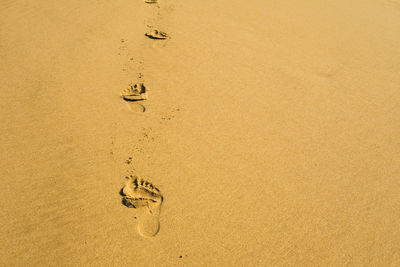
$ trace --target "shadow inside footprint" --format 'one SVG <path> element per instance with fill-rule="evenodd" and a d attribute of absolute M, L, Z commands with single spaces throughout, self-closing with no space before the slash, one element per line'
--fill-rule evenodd
<path fill-rule="evenodd" d="M 169 36 L 167 33 L 166 33 L 162 31 L 156 29 L 152 29 L 150 32 L 146 33 L 145 32 L 145 37 L 146 36 L 151 39 L 160 40 L 164 40 L 170 37 Z"/>
<path fill-rule="evenodd" d="M 159 221 L 159 217 L 161 212 L 161 206 L 163 201 L 163 197 L 160 191 L 154 186 L 150 183 L 139 178 L 135 176 L 129 176 L 125 186 L 121 189 L 119 193 L 122 197 L 122 204 L 127 207 L 137 209 L 138 231 L 142 236 L 147 237 L 155 236 L 159 231 L 160 225 Z"/>
<path fill-rule="evenodd" d="M 134 84 L 130 84 L 127 88 L 122 91 L 120 95 L 123 100 L 133 102 L 138 101 L 142 101 L 147 99 L 147 95 L 146 86 L 142 83 L 136 83 Z"/>
<path fill-rule="evenodd" d="M 130 111 L 135 112 L 144 112 L 146 111 L 146 107 L 141 103 L 145 102 L 143 101 L 148 99 L 147 95 L 146 86 L 142 83 L 137 83 L 133 84 L 132 82 L 127 88 L 122 91 L 120 95 L 123 100 L 127 102 Z"/>

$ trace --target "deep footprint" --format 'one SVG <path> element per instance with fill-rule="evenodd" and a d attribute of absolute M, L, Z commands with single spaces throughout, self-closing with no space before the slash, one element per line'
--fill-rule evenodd
<path fill-rule="evenodd" d="M 145 100 L 147 99 L 147 95 L 146 88 L 143 83 L 138 83 L 134 84 L 131 84 L 125 89 L 121 92 L 121 97 L 126 101 L 138 101 Z"/>
<path fill-rule="evenodd" d="M 148 38 L 152 39 L 156 39 L 161 40 L 169 38 L 168 34 L 164 32 L 160 31 L 156 29 L 154 29 L 149 32 L 145 34 Z"/>
<path fill-rule="evenodd" d="M 126 177 L 128 179 L 124 187 L 121 189 L 120 194 L 123 198 L 122 199 L 122 204 L 129 208 L 134 208 L 138 210 L 137 218 L 138 220 L 138 231 L 142 236 L 147 237 L 155 236 L 159 232 L 160 226 L 159 218 L 161 211 L 161 206 L 163 201 L 163 197 L 160 191 L 154 186 L 150 183 L 146 181 L 135 176 L 130 175 L 132 176 Z"/>

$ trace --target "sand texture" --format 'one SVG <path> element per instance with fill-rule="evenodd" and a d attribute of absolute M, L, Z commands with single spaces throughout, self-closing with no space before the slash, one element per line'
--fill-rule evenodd
<path fill-rule="evenodd" d="M 56 1 L 0 0 L 0 248 L 0 266 L 400 266 L 400 0 L 291 0 L 215 1 L 173 0 Z"/>

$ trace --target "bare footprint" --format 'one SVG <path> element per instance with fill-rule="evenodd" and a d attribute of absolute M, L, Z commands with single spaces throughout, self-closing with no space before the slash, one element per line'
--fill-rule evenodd
<path fill-rule="evenodd" d="M 147 99 L 147 93 L 145 85 L 142 83 L 138 83 L 134 84 L 130 84 L 127 88 L 122 91 L 120 95 L 123 100 L 130 103 L 129 106 L 130 111 L 135 112 L 144 112 L 146 111 L 146 107 L 140 103 L 139 104 L 139 100 L 141 103 L 142 101 Z"/>
<path fill-rule="evenodd" d="M 160 191 L 154 186 L 151 183 L 132 175 L 128 176 L 130 177 L 125 177 L 128 179 L 124 187 L 121 189 L 120 194 L 122 197 L 122 204 L 129 208 L 134 208 L 139 210 L 137 215 L 138 221 L 138 231 L 142 236 L 147 237 L 155 236 L 159 231 L 160 225 L 159 221 L 159 217 L 161 212 L 161 206 L 163 201 L 163 197 Z"/>
<path fill-rule="evenodd" d="M 146 88 L 143 83 L 138 83 L 134 84 L 131 84 L 125 89 L 121 92 L 121 97 L 126 101 L 136 101 L 145 100 L 147 99 L 147 95 Z"/>
<path fill-rule="evenodd" d="M 152 29 L 151 31 L 145 34 L 148 38 L 152 39 L 156 39 L 161 40 L 169 38 L 168 34 L 162 31 L 160 31 L 156 29 Z"/>

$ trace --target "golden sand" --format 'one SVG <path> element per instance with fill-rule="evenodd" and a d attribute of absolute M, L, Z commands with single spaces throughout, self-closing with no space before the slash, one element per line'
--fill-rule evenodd
<path fill-rule="evenodd" d="M 87 1 L 54 1 L 0 0 L 0 176 L 2 180 L 0 191 L 0 265 L 9 266 L 400 266 L 400 212 L 400 2 L 396 0 L 221 1 L 163 0 L 150 4 L 143 0 Z M 159 197 L 146 183 L 131 188 L 131 201 L 139 207 L 127 208 L 120 193 L 127 184 L 125 176 L 138 176 L 163 192 Z M 135 101 L 124 101 L 119 95 L 128 85 L 136 83 L 146 85 L 146 98 L 132 94 Z M 155 29 L 165 31 L 170 38 L 164 40 L 153 40 L 144 35 Z"/>

